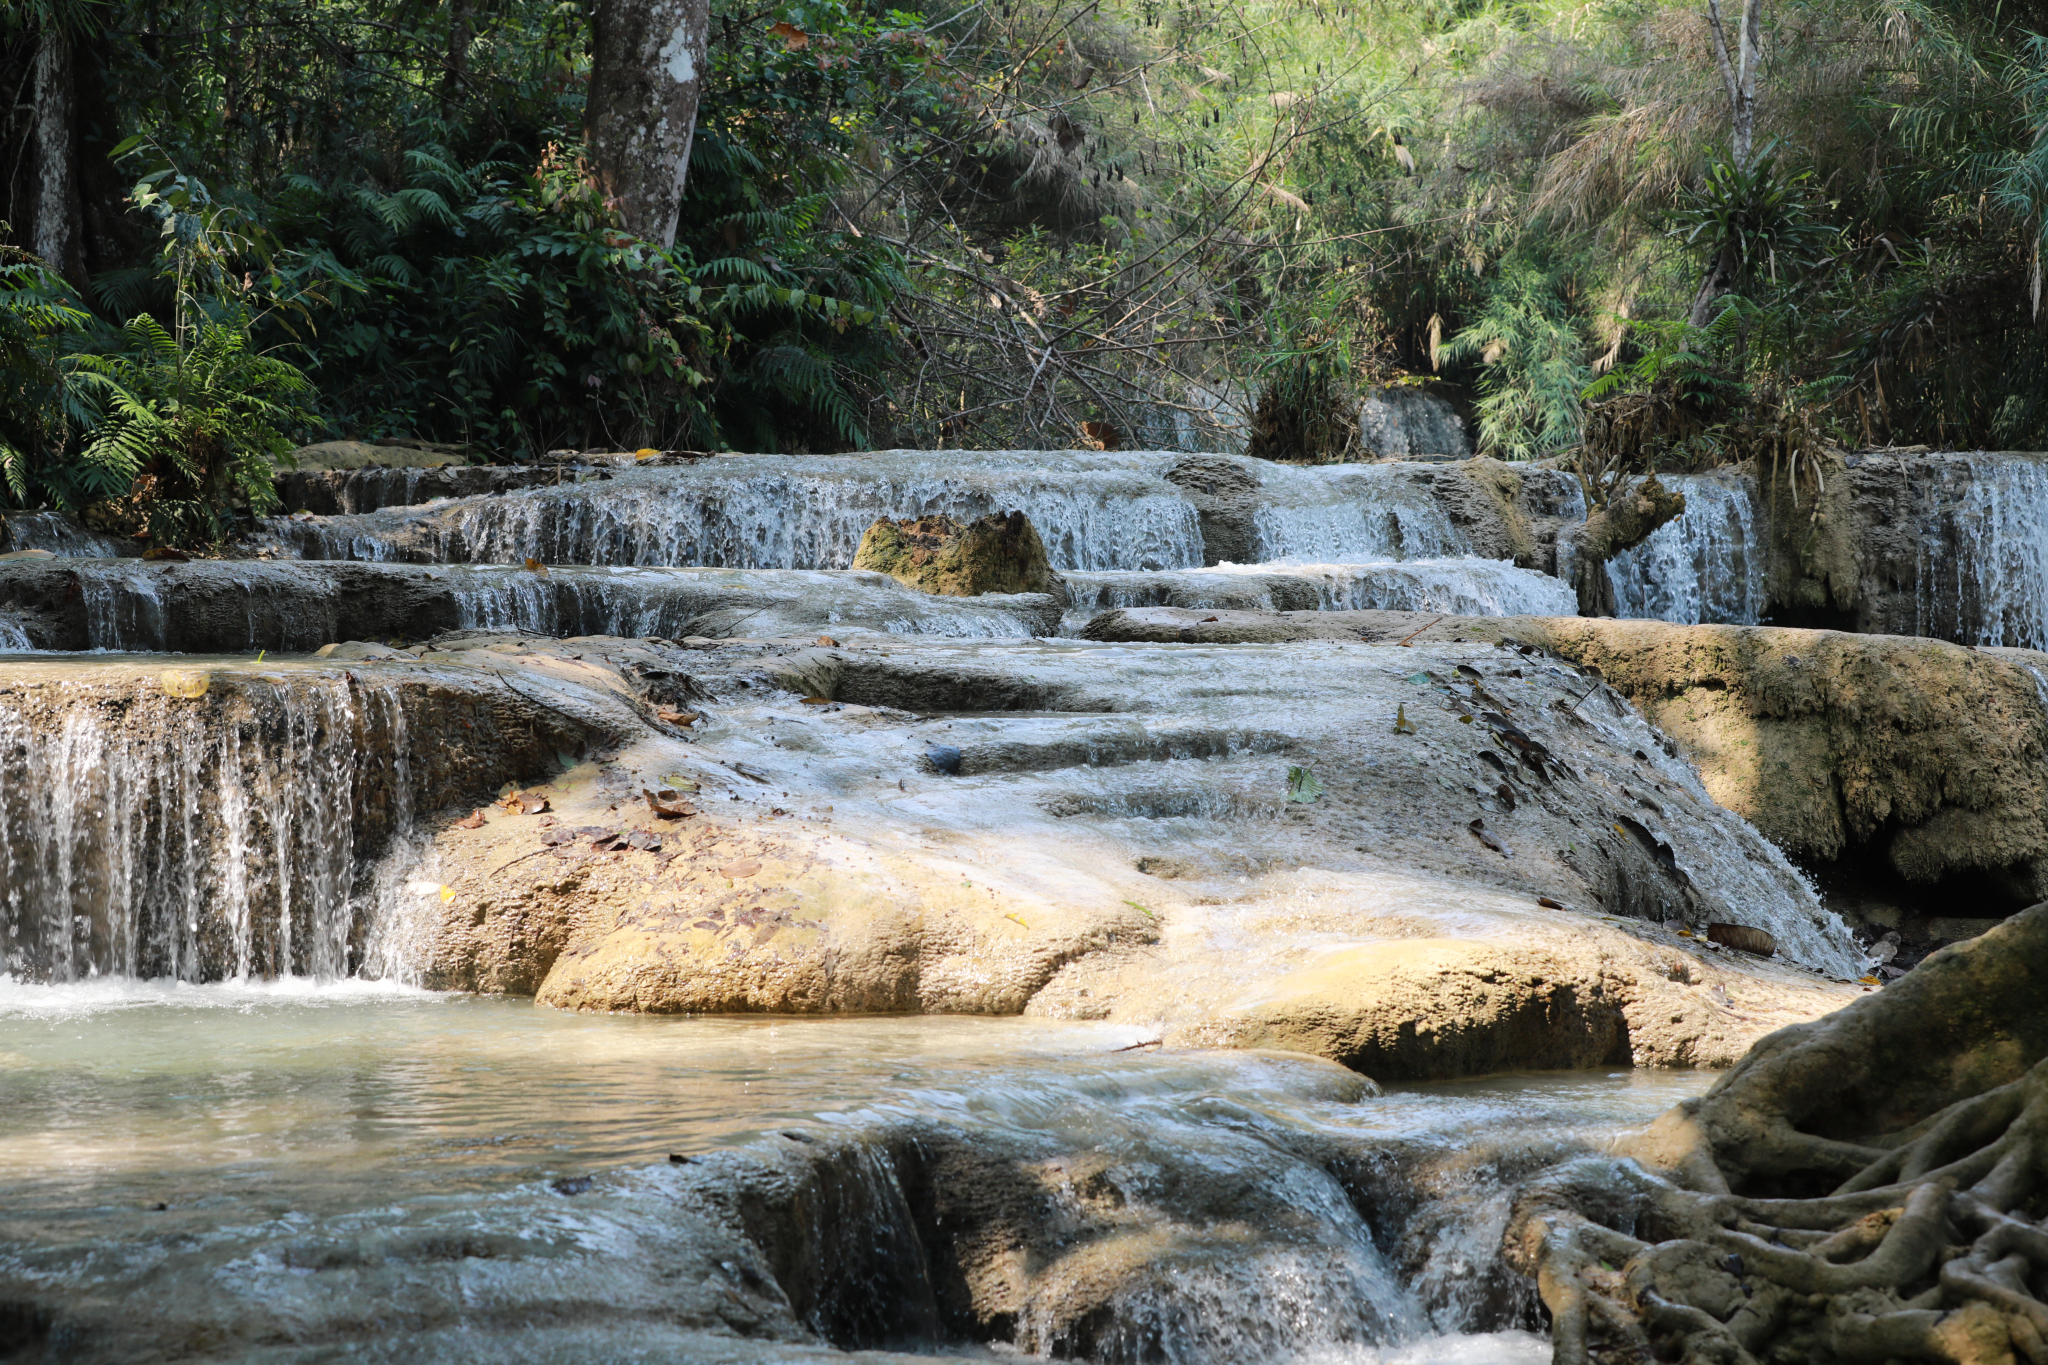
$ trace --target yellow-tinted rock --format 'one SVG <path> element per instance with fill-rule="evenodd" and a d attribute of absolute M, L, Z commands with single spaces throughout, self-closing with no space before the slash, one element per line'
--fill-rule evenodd
<path fill-rule="evenodd" d="M 935 595 L 974 596 L 986 593 L 1062 593 L 1065 586 L 1051 567 L 1043 544 L 1028 518 L 1019 511 L 1004 516 L 990 515 L 965 524 L 943 514 L 904 521 L 878 520 L 867 529 L 852 567 L 884 573 L 906 585 Z"/>
<path fill-rule="evenodd" d="M 204 696 L 209 689 L 211 674 L 204 670 L 169 669 L 160 673 L 160 684 L 166 695 L 183 699 L 194 699 Z"/>

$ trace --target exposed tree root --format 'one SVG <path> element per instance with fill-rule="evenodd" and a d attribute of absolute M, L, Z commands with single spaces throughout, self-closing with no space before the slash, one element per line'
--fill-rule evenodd
<path fill-rule="evenodd" d="M 1702 1365 L 1806 1365 L 1936 1361 L 1960 1365 L 2048 1365 L 2048 1045 L 2048 903 L 2020 913 L 1984 937 L 1943 950 L 1889 988 L 1826 1018 L 1769 1035 L 1707 1093 L 1670 1111 L 1620 1157 L 1581 1160 L 1551 1170 L 1521 1190 L 1506 1244 L 1510 1265 L 1533 1278 L 1552 1319 L 1555 1365 L 1657 1360 Z"/>

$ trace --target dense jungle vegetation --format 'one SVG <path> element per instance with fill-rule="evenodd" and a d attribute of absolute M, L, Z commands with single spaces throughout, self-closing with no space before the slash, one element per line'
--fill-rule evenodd
<path fill-rule="evenodd" d="M 213 540 L 268 501 L 270 459 L 304 439 L 413 437 L 512 459 L 563 446 L 833 450 L 875 446 L 1223 446 L 1248 427 L 1252 452 L 1297 460 L 1361 455 L 1355 397 L 1376 384 L 1437 384 L 1467 407 L 1483 449 L 1524 459 L 1595 445 L 1606 459 L 1696 462 L 1843 445 L 2048 446 L 2041 251 L 2048 214 L 2048 6 L 1995 0 L 1772 0 L 1754 7 L 1754 134 L 1735 128 L 1707 0 L 970 0 L 913 12 L 848 0 L 711 4 L 707 69 L 674 245 L 635 238 L 588 172 L 583 136 L 593 16 L 575 0 L 9 0 L 4 65 L 12 100 L 0 299 L 0 457 L 8 503 L 72 509 L 161 540 Z M 60 153 L 76 170 L 55 192 L 37 162 Z M 1725 43 L 1741 66 L 1740 13 L 1725 5 Z"/>

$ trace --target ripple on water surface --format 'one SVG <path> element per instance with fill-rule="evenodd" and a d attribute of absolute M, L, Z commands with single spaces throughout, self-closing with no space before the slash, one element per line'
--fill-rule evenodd
<path fill-rule="evenodd" d="M 855 1131 L 874 1121 L 929 1119 L 957 1131 L 1046 1135 L 1143 1162 L 1149 1154 L 1224 1164 L 1286 1151 L 1288 1131 L 1462 1149 L 1487 1137 L 1593 1139 L 1646 1121 L 1708 1079 L 1688 1073 L 1568 1073 L 1417 1086 L 1359 1100 L 1356 1081 L 1327 1064 L 1283 1054 L 1156 1051 L 1140 1028 L 1037 1020 L 948 1017 L 825 1019 L 569 1015 L 506 999 L 443 995 L 360 982 L 181 985 L 101 981 L 54 987 L 0 983 L 0 1266 L 44 1265 L 36 1279 L 53 1293 L 87 1265 L 143 1267 L 173 1248 L 196 1290 L 251 1248 L 350 1228 L 453 1216 L 516 1235 L 571 1215 L 630 1246 L 639 1220 L 660 1219 L 668 1152 L 702 1152 L 796 1131 Z M 1404 1298 L 1381 1269 L 1382 1316 L 1404 1335 L 1444 1333 L 1390 1348 L 1334 1343 L 1292 1356 L 1301 1365 L 1536 1365 L 1547 1348 L 1526 1332 L 1460 1333 L 1460 1326 L 1498 1325 L 1436 1308 L 1481 1282 L 1507 1208 L 1503 1190 L 1474 1189 L 1419 1275 L 1437 1288 Z M 609 1194 L 566 1202 L 551 1193 L 594 1172 Z M 1289 1329 L 1303 1346 L 1317 1333 L 1310 1321 Z M 1363 1245 L 1361 1266 L 1387 1265 Z M 1221 1365 L 1213 1350 L 1186 1356 Z"/>

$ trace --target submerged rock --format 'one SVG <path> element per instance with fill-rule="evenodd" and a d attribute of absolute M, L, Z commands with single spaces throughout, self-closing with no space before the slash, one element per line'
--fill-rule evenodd
<path fill-rule="evenodd" d="M 906 585 L 935 595 L 965 597 L 994 593 L 1041 593 L 1064 596 L 1063 585 L 1049 564 L 1044 545 L 1026 515 L 1014 510 L 1006 515 L 984 516 L 966 524 L 941 514 L 903 521 L 878 519 L 866 532 L 854 557 L 853 568 L 884 573 Z"/>

